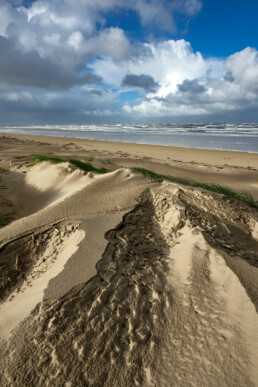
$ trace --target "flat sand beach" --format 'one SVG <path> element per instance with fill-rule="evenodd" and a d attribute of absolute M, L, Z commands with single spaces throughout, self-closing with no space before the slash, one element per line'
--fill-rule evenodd
<path fill-rule="evenodd" d="M 144 168 L 163 175 L 208 184 L 219 184 L 240 193 L 245 192 L 258 201 L 258 154 L 76 139 L 72 138 L 6 134 L 0 134 L 0 231 L 0 386 L 64 386 L 68 387 L 99 386 L 117 387 L 148 386 L 258 386 L 258 213 L 257 208 L 239 200 L 203 189 L 147 177 L 132 168 Z M 70 159 L 86 162 L 101 171 L 105 167 L 106 173 L 87 172 L 75 166 Z M 48 161 L 33 163 L 32 155 L 37 155 L 66 159 L 59 163 Z"/>

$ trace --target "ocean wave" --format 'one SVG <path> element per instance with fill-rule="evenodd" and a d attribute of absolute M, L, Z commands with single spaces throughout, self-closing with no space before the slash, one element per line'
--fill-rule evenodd
<path fill-rule="evenodd" d="M 62 131 L 74 131 L 113 132 L 123 132 L 127 133 L 132 132 L 142 133 L 155 132 L 158 130 L 159 133 L 198 133 L 226 135 L 233 135 L 237 134 L 246 135 L 258 135 L 258 123 L 250 124 L 242 124 L 219 124 L 214 125 L 210 124 L 117 124 L 113 125 L 109 124 L 98 124 L 70 125 L 1 125 L 0 130 L 3 131 L 13 130 L 30 131 L 34 130 L 51 131 L 55 130 Z"/>

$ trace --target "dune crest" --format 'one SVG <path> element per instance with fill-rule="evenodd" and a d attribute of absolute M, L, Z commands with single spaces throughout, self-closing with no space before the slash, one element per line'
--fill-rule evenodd
<path fill-rule="evenodd" d="M 258 331 L 257 304 L 257 242 L 253 236 L 257 214 L 250 207 L 225 197 L 168 183 L 153 183 L 128 170 L 121 169 L 88 181 L 86 176 L 80 176 L 82 184 L 74 189 L 63 190 L 62 200 L 56 199 L 37 213 L 38 221 L 43 223 L 48 218 L 48 228 L 41 232 L 34 228 L 35 214 L 27 218 L 26 228 L 32 230 L 30 235 L 20 234 L 22 218 L 7 227 L 18 235 L 7 240 L 5 232 L 0 258 L 2 262 L 8 248 L 8 261 L 16 265 L 15 257 L 22 245 L 27 247 L 25 279 L 19 290 L 27 294 L 44 278 L 44 290 L 33 310 L 29 309 L 21 322 L 9 333 L 8 340 L 2 340 L 0 365 L 2 369 L 1 386 L 34 385 L 107 386 L 181 386 L 190 385 L 229 386 L 255 386 L 257 378 L 255 371 L 257 355 L 255 345 Z M 96 272 L 77 283 L 74 273 L 63 275 L 72 262 L 85 262 L 81 267 L 85 272 L 94 252 Z M 105 238 L 102 251 L 94 251 L 90 243 L 97 220 L 102 224 L 100 239 Z M 59 276 L 60 282 L 64 278 L 71 284 L 61 293 L 47 291 L 66 261 L 65 267 Z M 18 297 L 16 276 L 8 289 L 11 293 L 2 303 L 3 312 Z M 47 187 L 41 187 L 41 191 L 52 191 L 51 185 L 59 181 L 62 186 L 62 168 L 56 167 L 56 175 Z M 37 231 L 41 250 L 38 260 L 32 260 L 36 243 L 31 240 Z M 51 261 L 59 240 L 66 252 L 63 258 L 58 255 Z M 56 227 L 58 213 L 66 216 Z M 47 174 L 47 164 L 36 170 Z M 66 184 L 72 186 L 72 174 Z M 57 226 L 61 230 L 59 235 L 54 230 Z M 7 272 L 13 270 L 11 265 L 6 267 Z M 32 173 L 27 180 L 32 185 Z M 46 234 L 48 243 L 43 242 Z"/>

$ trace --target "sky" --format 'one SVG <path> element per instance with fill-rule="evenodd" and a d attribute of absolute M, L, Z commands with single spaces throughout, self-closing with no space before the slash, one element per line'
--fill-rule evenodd
<path fill-rule="evenodd" d="M 258 20 L 258 0 L 56 0 L 0 0 L 0 125 L 126 123 L 254 122 L 258 122 Z"/>

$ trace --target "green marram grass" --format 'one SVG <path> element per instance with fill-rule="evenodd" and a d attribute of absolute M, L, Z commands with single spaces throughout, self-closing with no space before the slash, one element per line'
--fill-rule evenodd
<path fill-rule="evenodd" d="M 229 188 L 221 186 L 217 184 L 211 184 L 201 183 L 190 180 L 174 177 L 164 175 L 156 173 L 150 170 L 142 168 L 135 167 L 130 169 L 134 171 L 141 173 L 145 176 L 154 180 L 165 180 L 174 183 L 182 184 L 183 185 L 193 187 L 206 189 L 206 190 L 231 197 L 239 201 L 244 202 L 248 204 L 253 207 L 258 208 L 258 202 L 254 200 L 251 194 L 247 193 L 240 193 L 236 192 Z M 73 159 L 63 159 L 59 158 L 40 155 L 32 155 L 31 160 L 33 164 L 36 164 L 45 161 L 49 161 L 54 163 L 58 163 L 69 162 L 79 168 L 85 171 L 99 173 L 103 174 L 108 172 L 108 170 L 104 168 L 97 168 L 88 162 L 83 162 L 79 160 Z"/>
<path fill-rule="evenodd" d="M 40 163 L 44 161 L 48 161 L 54 163 L 59 163 L 68 162 L 74 165 L 78 168 L 87 172 L 93 172 L 101 174 L 108 172 L 107 169 L 103 168 L 98 168 L 94 167 L 91 163 L 87 162 L 83 162 L 79 160 L 75 159 L 65 159 L 40 155 L 32 155 L 31 160 L 33 164 L 35 164 Z"/>
<path fill-rule="evenodd" d="M 10 217 L 6 216 L 0 216 L 0 228 L 1 228 L 9 224 L 10 222 L 11 224 L 12 219 Z"/>
<path fill-rule="evenodd" d="M 200 183 L 193 181 L 185 179 L 167 176 L 165 175 L 159 174 L 147 169 L 135 167 L 131 170 L 139 172 L 148 177 L 155 180 L 163 180 L 188 186 L 205 189 L 209 191 L 225 195 L 246 203 L 253 207 L 258 208 L 258 202 L 254 200 L 251 194 L 247 193 L 240 193 L 236 192 L 229 188 L 221 186 L 217 184 L 212 184 Z"/>

